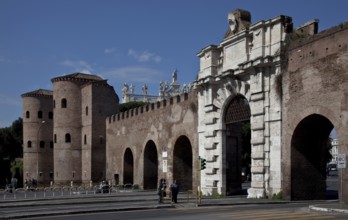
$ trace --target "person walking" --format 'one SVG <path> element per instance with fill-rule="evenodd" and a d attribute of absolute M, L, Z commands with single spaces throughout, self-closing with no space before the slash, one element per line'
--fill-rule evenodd
<path fill-rule="evenodd" d="M 177 198 L 179 191 L 179 185 L 178 185 L 176 180 L 174 180 L 170 187 L 172 199 L 171 201 L 175 203 L 177 203 Z"/>
<path fill-rule="evenodd" d="M 163 203 L 163 197 L 167 196 L 166 195 L 166 183 L 165 179 L 161 178 L 163 179 L 160 179 L 158 189 L 159 200 L 158 201 L 159 203 Z"/>

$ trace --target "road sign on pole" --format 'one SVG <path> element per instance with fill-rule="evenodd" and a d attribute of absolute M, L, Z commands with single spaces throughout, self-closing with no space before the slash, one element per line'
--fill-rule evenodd
<path fill-rule="evenodd" d="M 339 155 L 338 153 L 337 162 L 337 168 L 342 169 L 342 168 L 346 168 L 346 154 L 344 153 L 340 153 Z"/>

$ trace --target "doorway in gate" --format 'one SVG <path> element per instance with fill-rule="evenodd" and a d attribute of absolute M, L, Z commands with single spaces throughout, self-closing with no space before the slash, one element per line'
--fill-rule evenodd
<path fill-rule="evenodd" d="M 193 161 L 192 156 L 192 148 L 191 144 L 189 140 L 186 136 L 182 136 L 177 139 L 177 140 L 174 147 L 173 164 L 173 179 L 177 181 L 177 182 L 180 186 L 180 190 L 191 190 L 193 189 L 192 172 L 192 165 Z"/>
<path fill-rule="evenodd" d="M 297 126 L 293 134 L 291 141 L 291 200 L 315 200 L 328 199 L 328 196 L 335 196 L 332 194 L 336 194 L 336 199 L 338 194 L 334 186 L 331 192 L 327 190 L 329 183 L 328 184 L 329 177 L 327 171 L 327 165 L 330 161 L 332 156 L 331 155 L 330 150 L 332 146 L 331 143 L 330 134 L 334 127 L 332 123 L 324 116 L 317 114 L 312 114 L 303 119 Z"/>
<path fill-rule="evenodd" d="M 143 165 L 144 183 L 143 188 L 146 189 L 155 189 L 157 188 L 158 174 L 158 156 L 157 149 L 155 143 L 151 140 L 147 142 L 147 143 L 144 150 L 144 167 Z"/>
<path fill-rule="evenodd" d="M 250 171 L 251 163 L 251 146 L 250 141 L 251 137 L 250 124 L 250 108 L 247 99 L 241 95 L 236 95 L 229 103 L 226 108 L 224 119 L 226 129 L 225 136 L 225 165 L 226 187 L 226 195 L 247 194 L 247 188 L 250 188 L 251 175 Z"/>

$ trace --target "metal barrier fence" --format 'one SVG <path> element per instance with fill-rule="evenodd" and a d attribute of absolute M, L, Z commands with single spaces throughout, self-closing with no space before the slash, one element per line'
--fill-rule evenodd
<path fill-rule="evenodd" d="M 104 194 L 108 193 L 108 194 L 120 192 L 132 192 L 135 190 L 133 185 L 129 184 L 118 186 L 106 187 L 102 188 L 99 184 L 91 187 L 89 186 L 73 186 L 51 187 L 41 187 L 25 189 L 26 188 L 18 188 L 14 190 L 0 189 L 0 199 L 6 200 L 17 199 L 27 199 L 44 198 L 61 197 L 84 196 L 89 195 Z"/>

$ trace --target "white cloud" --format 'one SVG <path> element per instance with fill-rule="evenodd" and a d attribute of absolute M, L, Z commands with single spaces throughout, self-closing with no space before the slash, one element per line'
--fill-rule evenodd
<path fill-rule="evenodd" d="M 76 61 L 67 60 L 62 62 L 61 61 L 61 65 L 69 67 L 73 69 L 74 69 L 74 71 L 83 73 L 92 74 L 90 73 L 94 70 L 93 69 L 87 62 L 82 60 Z"/>
<path fill-rule="evenodd" d="M 143 67 L 125 67 L 121 68 L 118 68 L 110 70 L 105 73 L 105 77 L 111 79 L 116 79 L 122 81 L 130 81 L 144 83 L 157 83 L 163 76 L 163 74 L 159 71 L 154 69 Z"/>
<path fill-rule="evenodd" d="M 128 52 L 128 56 L 130 56 L 134 58 L 140 62 L 146 62 L 153 61 L 157 63 L 161 62 L 162 58 L 159 56 L 153 53 L 151 53 L 147 51 L 139 52 L 132 49 L 129 49 Z"/>
<path fill-rule="evenodd" d="M 114 52 L 115 52 L 115 48 L 108 48 L 104 49 L 104 51 L 105 54 L 110 54 Z"/>

